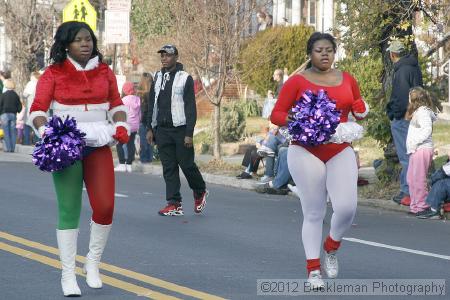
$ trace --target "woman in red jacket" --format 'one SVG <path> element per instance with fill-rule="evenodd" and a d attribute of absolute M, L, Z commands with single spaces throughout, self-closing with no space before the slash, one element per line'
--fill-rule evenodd
<path fill-rule="evenodd" d="M 368 107 L 361 97 L 356 80 L 349 74 L 332 68 L 336 51 L 336 42 L 330 34 L 315 32 L 309 39 L 307 43 L 307 52 L 311 61 L 311 67 L 300 73 L 291 77 L 283 86 L 271 116 L 272 123 L 285 127 L 292 118 L 291 110 L 295 104 L 306 90 L 311 90 L 315 93 L 321 89 L 326 91 L 330 99 L 336 100 L 336 108 L 341 111 L 340 124 L 329 142 L 316 146 L 306 146 L 294 142 L 289 146 L 288 155 L 288 164 L 290 172 L 298 190 L 303 212 L 302 239 L 307 260 L 308 280 L 315 289 L 325 284 L 321 278 L 320 263 L 320 256 L 322 240 L 322 226 L 327 206 L 327 197 L 330 197 L 333 208 L 330 232 L 323 245 L 325 252 L 325 270 L 329 278 L 336 278 L 338 271 L 338 266 L 336 254 L 345 231 L 351 226 L 356 211 L 357 199 L 357 181 L 358 175 L 355 154 L 349 143 L 355 138 L 360 137 L 362 128 L 354 122 L 347 122 L 350 111 L 358 119 L 364 118 L 368 112 Z"/>
<path fill-rule="evenodd" d="M 75 263 L 83 181 L 86 187 L 93 212 L 92 216 L 89 249 L 84 267 L 87 284 L 92 288 L 102 288 L 102 282 L 99 275 L 98 265 L 106 244 L 111 227 L 114 207 L 114 178 L 113 161 L 110 146 L 116 142 L 127 143 L 129 136 L 129 127 L 126 122 L 126 110 L 119 95 L 115 75 L 106 64 L 102 63 L 102 56 L 97 47 L 97 40 L 92 30 L 87 24 L 80 22 L 65 22 L 58 28 L 50 54 L 52 62 L 38 81 L 35 98 L 30 110 L 29 123 L 42 137 L 47 119 L 47 112 L 51 107 L 54 115 L 64 118 L 68 116 L 76 119 L 78 129 L 85 133 L 86 146 L 83 151 L 82 160 L 67 168 L 52 173 L 58 202 L 58 216 L 57 239 L 62 267 L 61 283 L 64 296 L 79 296 L 81 293 L 76 280 L 75 271 Z"/>

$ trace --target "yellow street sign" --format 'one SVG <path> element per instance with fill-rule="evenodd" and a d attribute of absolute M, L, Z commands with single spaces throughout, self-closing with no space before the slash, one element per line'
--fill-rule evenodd
<path fill-rule="evenodd" d="M 72 21 L 86 22 L 90 26 L 93 31 L 96 31 L 97 14 L 95 8 L 90 4 L 89 0 L 71 0 L 65 7 L 63 11 L 63 22 Z"/>

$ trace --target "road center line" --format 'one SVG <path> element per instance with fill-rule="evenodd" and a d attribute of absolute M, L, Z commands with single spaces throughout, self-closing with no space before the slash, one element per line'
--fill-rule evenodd
<path fill-rule="evenodd" d="M 195 290 L 160 279 L 119 267 L 101 262 L 99 266 L 100 269 L 146 283 L 168 290 L 199 299 L 216 300 L 224 300 L 226 299 L 210 294 Z M 58 249 L 53 247 L 29 240 L 0 231 L 0 238 L 1 238 L 36 249 L 56 255 L 60 255 Z M 81 263 L 85 263 L 85 257 L 77 255 L 76 260 Z"/>
<path fill-rule="evenodd" d="M 124 281 L 105 275 L 101 275 L 103 283 L 107 284 L 120 289 L 136 294 L 136 295 L 152 299 L 169 300 L 179 300 L 179 298 L 164 294 L 145 288 Z M 1 242 L 0 243 L 0 249 L 25 258 L 36 261 L 41 263 L 55 268 L 60 269 L 60 264 L 59 260 L 53 259 L 46 256 L 42 255 L 17 247 Z M 76 274 L 85 277 L 80 267 L 76 267 Z"/>
<path fill-rule="evenodd" d="M 364 244 L 376 247 L 385 248 L 398 251 L 406 252 L 414 254 L 432 257 L 438 258 L 446 260 L 450 260 L 450 256 L 442 255 L 424 251 L 417 250 L 401 247 L 384 244 L 370 241 L 363 240 L 355 238 L 343 238 L 344 240 L 352 242 Z"/>

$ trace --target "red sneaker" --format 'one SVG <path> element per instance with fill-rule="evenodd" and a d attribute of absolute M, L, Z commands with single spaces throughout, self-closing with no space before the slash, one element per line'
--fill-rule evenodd
<path fill-rule="evenodd" d="M 357 186 L 364 186 L 369 184 L 369 181 L 365 179 L 361 178 L 358 178 L 357 182 Z"/>
<path fill-rule="evenodd" d="M 209 191 L 205 190 L 198 198 L 196 197 L 195 196 L 195 192 L 194 195 L 195 200 L 194 203 L 194 212 L 197 213 L 201 213 L 204 209 L 206 205 L 206 198 L 208 197 L 209 193 Z"/>
<path fill-rule="evenodd" d="M 444 212 L 450 212 L 450 202 L 446 202 L 448 203 L 444 203 L 443 208 Z"/>
<path fill-rule="evenodd" d="M 402 198 L 400 203 L 402 204 L 400 205 L 409 206 L 410 206 L 411 201 L 410 196 L 406 196 Z"/>
<path fill-rule="evenodd" d="M 181 204 L 168 204 L 168 205 L 159 211 L 158 214 L 162 216 L 180 216 L 184 215 L 183 211 L 182 206 Z"/>

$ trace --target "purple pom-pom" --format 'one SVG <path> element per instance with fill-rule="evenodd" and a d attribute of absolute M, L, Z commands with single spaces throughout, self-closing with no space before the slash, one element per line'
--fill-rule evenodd
<path fill-rule="evenodd" d="M 78 160 L 82 160 L 82 151 L 85 144 L 84 138 L 85 134 L 76 128 L 76 119 L 67 117 L 63 122 L 61 118 L 53 116 L 45 126 L 45 135 L 35 146 L 32 156 L 33 163 L 43 171 L 52 172 L 60 170 L 72 165 Z"/>
<path fill-rule="evenodd" d="M 340 121 L 340 111 L 336 109 L 336 105 L 334 101 L 330 99 L 324 90 L 319 90 L 317 94 L 315 94 L 310 90 L 306 90 L 300 99 L 292 109 L 293 117 L 294 121 L 288 123 L 288 130 L 292 140 L 307 146 L 315 146 L 327 142 L 334 133 Z"/>

